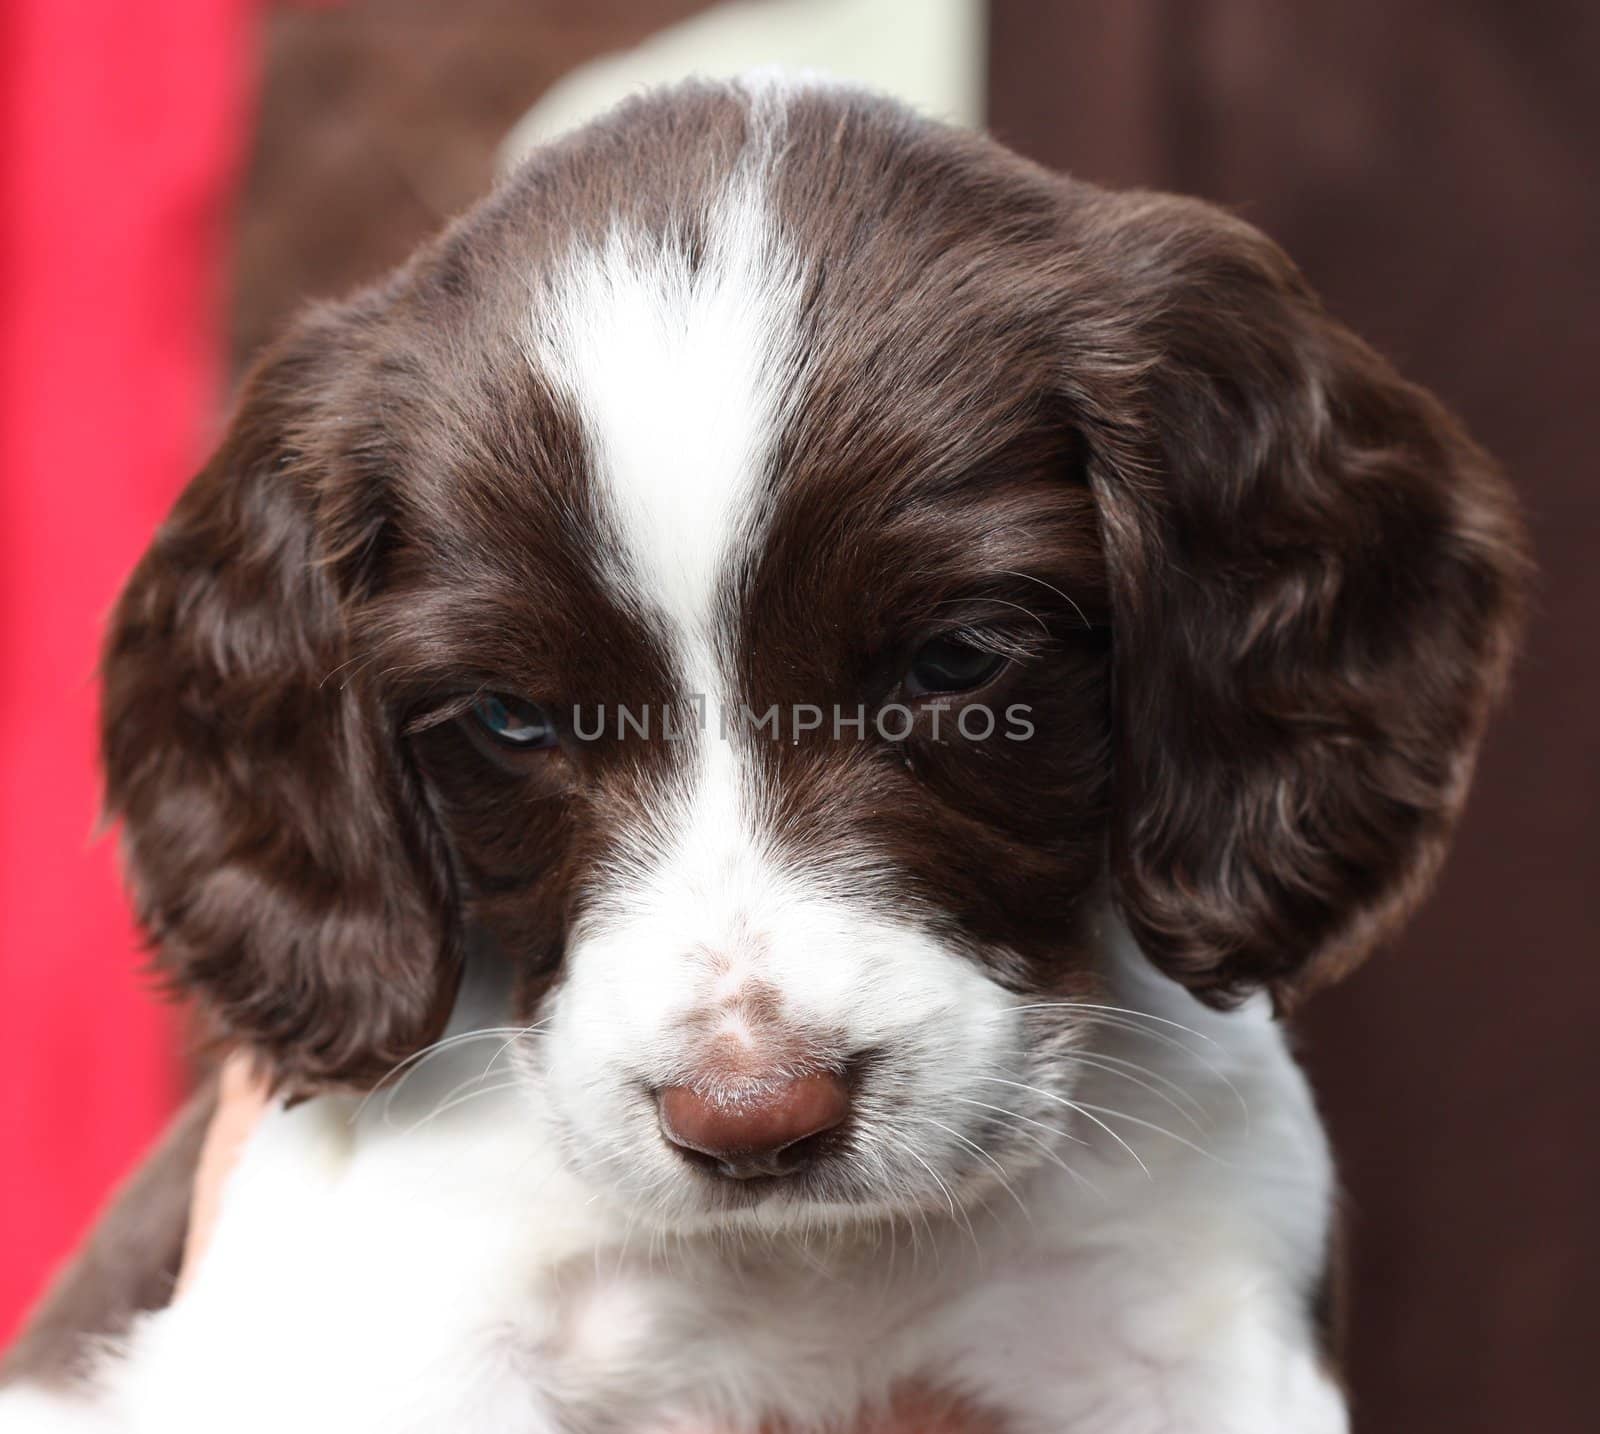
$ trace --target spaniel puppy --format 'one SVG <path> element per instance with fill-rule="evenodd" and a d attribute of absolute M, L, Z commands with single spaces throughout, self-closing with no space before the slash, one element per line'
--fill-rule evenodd
<path fill-rule="evenodd" d="M 1507 488 L 1446 412 L 1327 315 L 1282 253 L 1243 221 L 1193 200 L 1095 189 L 863 93 L 766 81 L 685 87 L 640 99 L 535 155 L 488 199 L 376 288 L 303 318 L 254 370 L 230 433 L 156 538 L 117 609 L 105 657 L 105 767 L 142 916 L 171 979 L 270 1070 L 281 1096 L 231 1178 L 209 1256 L 175 1303 L 145 1314 L 183 1222 L 184 1178 L 143 1177 L 39 1319 L 0 1404 L 6 1430 L 509 1432 L 848 1430 L 909 1407 L 1006 1434 L 1333 1434 L 1346 1420 L 1324 1330 L 1334 1183 L 1318 1116 L 1276 1016 L 1393 934 L 1439 867 L 1513 643 L 1523 548 Z M 166 1160 L 190 1168 L 192 1131 Z"/>

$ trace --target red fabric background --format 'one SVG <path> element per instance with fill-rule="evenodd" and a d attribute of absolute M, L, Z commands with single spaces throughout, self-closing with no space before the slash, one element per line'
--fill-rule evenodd
<path fill-rule="evenodd" d="M 6 0 L 0 7 L 0 1344 L 107 1192 L 171 1110 L 181 1081 L 172 1022 L 141 977 L 110 840 L 95 841 L 94 670 L 98 633 L 117 588 L 210 436 L 219 376 L 218 311 L 226 212 L 243 148 L 251 0 Z"/>

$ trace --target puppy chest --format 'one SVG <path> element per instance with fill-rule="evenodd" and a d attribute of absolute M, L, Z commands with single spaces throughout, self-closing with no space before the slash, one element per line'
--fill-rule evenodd
<path fill-rule="evenodd" d="M 735 1427 L 776 1416 L 820 1424 L 842 1419 L 912 1379 L 930 1380 L 937 1373 L 929 1298 L 939 1304 L 938 1293 L 811 1276 L 695 1266 L 658 1249 L 653 1259 L 618 1264 L 614 1256 L 582 1269 L 566 1269 L 548 1288 L 548 1316 L 535 1358 L 548 1395 L 576 1427 L 656 1427 L 664 1414 L 727 1420 Z"/>

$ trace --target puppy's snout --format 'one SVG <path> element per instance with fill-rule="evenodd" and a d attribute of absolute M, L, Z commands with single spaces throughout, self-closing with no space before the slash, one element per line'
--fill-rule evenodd
<path fill-rule="evenodd" d="M 727 1177 L 739 1179 L 792 1174 L 803 1168 L 817 1152 L 820 1137 L 840 1126 L 850 1112 L 850 1089 L 842 1076 L 829 1072 L 815 1072 L 803 1076 L 750 1084 L 749 1088 L 707 1094 L 688 1086 L 669 1086 L 657 1092 L 660 1123 L 665 1138 L 680 1150 Z"/>

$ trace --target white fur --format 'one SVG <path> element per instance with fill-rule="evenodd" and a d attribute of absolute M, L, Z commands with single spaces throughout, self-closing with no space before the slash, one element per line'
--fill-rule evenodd
<path fill-rule="evenodd" d="M 762 185 L 763 170 L 782 135 L 782 110 L 773 98 L 751 98 L 752 137 L 704 216 L 703 253 L 694 269 L 678 235 L 652 237 L 614 226 L 598 249 L 579 248 L 545 285 L 529 317 L 529 360 L 564 390 L 582 413 L 601 500 L 624 543 L 613 573 L 626 596 L 640 601 L 666 619 L 693 691 L 713 694 L 715 600 L 732 556 L 755 540 L 763 465 L 797 367 L 796 326 L 803 277 L 799 261 L 781 240 Z"/>
<path fill-rule="evenodd" d="M 779 849 L 748 745 L 719 736 L 718 708 L 735 706 L 723 594 L 732 566 L 763 537 L 763 467 L 800 359 L 795 320 L 804 267 L 785 247 L 761 192 L 761 167 L 781 135 L 781 113 L 765 114 L 706 217 L 704 262 L 694 273 L 674 246 L 615 229 L 596 251 L 575 252 L 530 323 L 528 354 L 579 406 L 618 543 L 610 573 L 620 593 L 665 628 L 682 685 L 706 696 L 710 720 L 624 840 L 575 934 L 539 1030 L 463 1042 L 426 1061 L 398 1100 L 317 1100 L 267 1118 L 230 1184 L 215 1242 L 194 1284 L 172 1308 L 145 1320 L 102 1371 L 95 1416 L 132 1431 L 585 1431 L 745 1430 L 783 1414 L 804 1429 L 847 1417 L 904 1380 L 953 1387 L 1010 1416 L 1012 1434 L 1338 1434 L 1342 1402 L 1317 1367 L 1304 1298 L 1321 1265 L 1332 1188 L 1327 1151 L 1303 1081 L 1264 1009 L 1212 1014 L 1157 976 L 1109 922 L 1103 944 L 1112 1004 L 1043 1017 L 896 900 L 893 874 L 860 851 L 805 858 Z M 712 1079 L 716 1046 L 760 1054 L 783 1066 L 790 1046 L 829 1063 L 876 1051 L 848 1138 L 860 1187 L 725 1211 L 658 1132 L 651 1088 Z M 69 1429 L 67 1402 L 47 1417 L 16 1392 L 0 1398 L 6 1429 Z M 744 1000 L 755 990 L 777 999 L 776 1029 L 753 1025 Z"/>
<path fill-rule="evenodd" d="M 875 1108 L 872 1090 L 909 1099 L 958 1129 L 974 1121 L 953 1099 L 978 1076 L 1002 1069 L 1021 1079 L 1028 1073 L 1010 1056 L 1024 1037 L 1010 999 L 966 957 L 890 910 L 872 872 L 859 861 L 815 871 L 797 869 L 772 852 L 749 805 L 736 748 L 712 739 L 693 770 L 693 789 L 601 905 L 577 930 L 569 946 L 567 974 L 553 996 L 538 1057 L 574 1169 L 626 1200 L 648 1187 L 654 1216 L 692 1224 L 699 1213 L 700 1183 L 659 1139 L 654 1106 L 640 1092 L 673 1084 L 704 1084 L 709 1038 L 749 1048 L 766 1034 L 748 1029 L 739 1002 L 754 982 L 782 998 L 781 1040 L 798 1041 L 813 1061 L 840 1062 L 866 1049 L 881 1052 L 879 1067 L 857 1104 L 860 1158 L 872 1167 L 885 1195 L 943 1201 L 935 1174 L 958 1137 L 893 1119 Z M 685 1022 L 700 1011 L 716 1016 L 709 1037 L 687 1032 Z M 769 1223 L 787 1208 L 774 1205 L 754 1212 Z M 813 1205 L 796 1213 L 807 1221 L 828 1213 Z"/>
<path fill-rule="evenodd" d="M 705 213 L 701 263 L 694 269 L 675 240 L 612 229 L 600 249 L 572 253 L 530 316 L 529 357 L 568 395 L 584 418 L 602 508 L 622 542 L 610 573 L 622 599 L 644 608 L 666 634 L 682 688 L 705 702 L 705 732 L 682 748 L 678 768 L 654 802 L 643 805 L 596 903 L 572 938 L 535 1063 L 573 1168 L 625 1200 L 649 1190 L 652 1217 L 691 1223 L 707 1214 L 698 1180 L 659 1139 L 654 1105 L 640 1093 L 668 1084 L 704 1084 L 715 1036 L 686 1036 L 685 1023 L 699 1012 L 716 1016 L 715 1035 L 750 1049 L 761 1043 L 741 1016 L 741 997 L 756 986 L 782 997 L 782 1033 L 772 1033 L 817 1060 L 841 1063 L 868 1049 L 887 1053 L 876 1087 L 942 1117 L 940 1125 L 894 1122 L 864 1099 L 857 1105 L 857 1159 L 872 1168 L 885 1199 L 949 1201 L 939 1172 L 984 1123 L 983 1113 L 953 1100 L 980 1074 L 1029 1075 L 1015 1054 L 1026 1042 L 1007 998 L 969 958 L 897 908 L 892 876 L 858 853 L 833 854 L 826 864 L 777 851 L 750 743 L 772 739 L 742 731 L 730 662 L 729 585 L 741 559 L 763 543 L 765 462 L 801 368 L 796 324 L 805 268 L 778 231 L 762 182 L 783 134 L 783 90 L 748 86 L 752 134 Z M 836 1212 L 812 1204 L 795 1213 L 776 1201 L 753 1216 L 769 1224 L 787 1214 L 808 1222 Z"/>
<path fill-rule="evenodd" d="M 256 1135 L 228 1189 L 213 1249 L 188 1294 L 138 1328 L 122 1356 L 102 1370 L 100 1403 L 91 1409 L 17 1390 L 0 1397 L 0 1426 L 9 1431 L 282 1431 L 664 1431 L 707 1419 L 736 1430 L 775 1410 L 805 1421 L 844 1416 L 900 1378 L 952 1383 L 1008 1416 L 1015 1433 L 1334 1434 L 1346 1428 L 1341 1401 L 1310 1348 L 1302 1297 L 1320 1265 L 1332 1184 L 1326 1148 L 1303 1080 L 1264 1009 L 1213 1014 L 1152 973 L 1115 932 L 1107 952 L 1115 1001 L 1149 1017 L 1097 1028 L 1086 1057 L 1137 1064 L 1148 1090 L 1102 1068 L 1086 1073 L 1075 1098 L 1124 1115 L 1116 1125 L 1141 1162 L 1092 1123 L 1062 1120 L 1046 1142 L 1073 1173 L 1043 1161 L 1012 1182 L 1022 1206 L 997 1198 L 960 1219 L 938 1214 L 858 1224 L 823 1238 L 771 1233 L 745 1240 L 651 1230 L 574 1180 L 527 1087 L 472 1101 L 417 1125 L 463 1079 L 478 1079 L 498 1042 L 469 1042 L 431 1062 L 391 1106 L 380 1095 L 351 1124 L 351 1102 L 320 1100 L 272 1116 Z"/>

